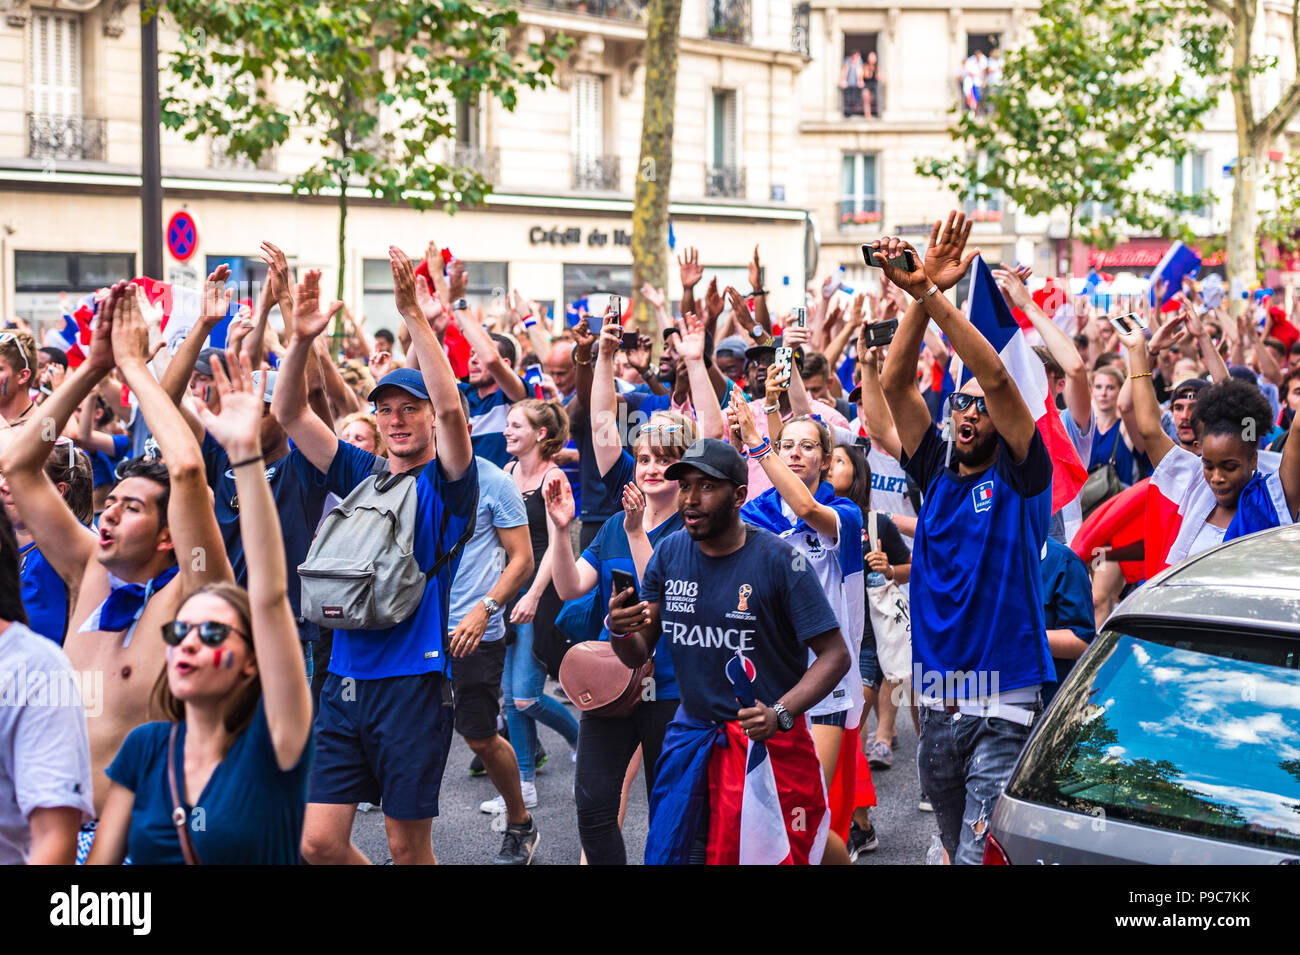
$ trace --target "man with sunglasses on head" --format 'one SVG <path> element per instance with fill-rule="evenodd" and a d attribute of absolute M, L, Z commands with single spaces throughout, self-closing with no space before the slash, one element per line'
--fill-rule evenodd
<path fill-rule="evenodd" d="M 88 721 L 96 813 L 102 810 L 108 787 L 105 771 L 127 734 L 150 717 L 150 699 L 164 656 L 161 626 L 174 619 L 183 595 L 207 583 L 232 579 L 206 483 L 200 449 L 181 413 L 148 369 L 149 333 L 142 311 L 149 305 L 141 289 L 123 282 L 115 286 L 101 305 L 87 359 L 43 404 L 41 413 L 18 432 L 0 458 L 0 465 L 22 520 L 45 558 L 68 584 L 73 607 L 63 648 L 82 678 Z M 135 460 L 123 464 L 96 531 L 81 523 L 44 472 L 43 465 L 73 412 L 115 364 L 140 403 L 141 411 L 161 450 L 163 461 Z M 94 836 L 84 829 L 77 856 L 83 859 Z"/>
<path fill-rule="evenodd" d="M 915 267 L 886 264 L 884 274 L 913 298 L 893 340 L 880 378 L 898 432 L 905 470 L 926 489 L 913 550 L 911 602 L 915 686 L 921 708 L 918 760 L 921 788 L 931 799 L 947 854 L 957 864 L 980 864 L 991 813 L 1041 707 L 1041 685 L 1056 681 L 1044 621 L 1040 559 L 1050 524 L 1052 465 L 1034 417 L 995 349 L 942 293 L 957 284 L 978 252 L 964 252 L 971 224 L 956 212 L 934 226 L 924 260 L 903 240 L 888 236 L 874 244 L 888 264 L 909 252 Z M 973 378 L 951 396 L 947 439 L 934 424 L 914 381 L 916 362 L 929 319 L 935 320 Z"/>
<path fill-rule="evenodd" d="M 0 333 L 0 413 L 8 426 L 15 427 L 29 419 L 36 406 L 31 393 L 37 384 L 38 358 L 35 341 L 30 332 L 7 330 Z"/>

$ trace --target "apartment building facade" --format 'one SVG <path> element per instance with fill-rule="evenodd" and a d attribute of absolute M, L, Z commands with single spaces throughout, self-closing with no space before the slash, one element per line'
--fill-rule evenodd
<path fill-rule="evenodd" d="M 519 91 L 518 107 L 509 113 L 493 99 L 457 104 L 456 143 L 448 143 L 448 158 L 481 171 L 496 187 L 484 206 L 451 214 L 383 204 L 354 189 L 350 205 L 344 274 L 347 301 L 377 325 L 395 321 L 386 249 L 392 243 L 418 254 L 432 236 L 468 263 L 472 297 L 482 301 L 513 287 L 554 309 L 589 292 L 631 293 L 631 213 L 642 121 L 645 48 L 644 11 L 634 0 L 524 0 L 511 45 L 566 34 L 576 42 L 550 88 Z M 140 269 L 140 32 L 135 5 L 115 0 L 0 0 L 0 311 L 42 321 L 57 318 L 59 292 L 81 293 Z M 805 281 L 807 197 L 798 144 L 797 77 L 809 62 L 791 4 L 780 0 L 687 0 L 683 3 L 671 189 L 671 219 L 677 247 L 698 245 L 709 268 L 739 286 L 755 242 L 762 247 L 768 283 L 793 304 Z M 320 267 L 331 289 L 337 274 L 337 200 L 290 197 L 284 181 L 315 159 L 311 147 L 297 135 L 255 169 L 207 137 L 194 142 L 163 131 L 164 221 L 182 209 L 197 222 L 196 249 L 184 263 L 165 252 L 164 279 L 195 285 L 217 262 L 230 261 L 237 279 L 259 281 L 265 272 L 256 254 L 263 237 L 280 241 L 297 265 Z M 164 61 L 177 36 L 164 19 L 159 41 Z M 669 295 L 681 294 L 674 268 Z"/>

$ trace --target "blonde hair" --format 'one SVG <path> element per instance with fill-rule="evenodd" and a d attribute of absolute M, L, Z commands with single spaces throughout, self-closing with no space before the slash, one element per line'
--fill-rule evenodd
<path fill-rule="evenodd" d="M 378 428 L 377 421 L 373 415 L 365 411 L 358 411 L 349 414 L 340 420 L 336 429 L 339 436 L 351 423 L 360 422 L 366 425 L 373 432 L 375 445 L 375 453 L 383 458 L 387 453 L 386 446 Z"/>
<path fill-rule="evenodd" d="M 685 450 L 696 440 L 696 422 L 679 412 L 671 410 L 661 410 L 653 413 L 647 421 L 647 425 L 676 426 L 676 430 L 666 434 L 662 428 L 644 432 L 638 431 L 631 443 L 634 455 L 639 444 L 645 443 L 654 448 L 668 452 L 668 456 L 681 460 Z"/>
<path fill-rule="evenodd" d="M 550 460 L 567 444 L 569 433 L 569 422 L 567 413 L 561 402 L 555 400 L 543 401 L 536 399 L 526 399 L 513 404 L 512 409 L 521 411 L 532 426 L 537 429 L 546 428 L 546 438 L 539 442 L 538 449 L 543 459 Z"/>

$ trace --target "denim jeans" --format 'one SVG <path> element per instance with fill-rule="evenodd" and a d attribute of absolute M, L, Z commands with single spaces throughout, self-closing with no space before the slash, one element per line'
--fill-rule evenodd
<path fill-rule="evenodd" d="M 943 845 L 955 865 L 981 865 L 985 837 L 997 799 L 1004 790 L 1016 761 L 1032 729 L 1001 718 L 937 711 L 923 705 L 920 709 L 920 734 L 917 757 L 921 789 L 929 798 L 935 812 Z M 1035 713 L 1035 723 L 1042 710 L 1041 704 L 1023 705 Z"/>
<path fill-rule="evenodd" d="M 572 748 L 577 746 L 578 723 L 562 704 L 544 693 L 546 669 L 533 655 L 533 624 L 517 624 L 515 641 L 507 647 L 502 684 L 504 704 L 511 743 L 515 751 L 521 779 L 531 783 L 535 777 L 534 761 L 537 745 L 536 723 L 540 722 L 563 735 Z M 533 701 L 521 709 L 514 704 L 516 700 Z"/>

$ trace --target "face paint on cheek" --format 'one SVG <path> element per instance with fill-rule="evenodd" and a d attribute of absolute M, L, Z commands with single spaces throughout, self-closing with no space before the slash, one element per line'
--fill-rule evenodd
<path fill-rule="evenodd" d="M 204 401 L 206 405 L 210 400 L 210 393 L 211 389 L 210 386 L 204 386 Z"/>
<path fill-rule="evenodd" d="M 219 648 L 214 651 L 214 668 L 220 668 L 222 661 L 224 651 Z"/>

